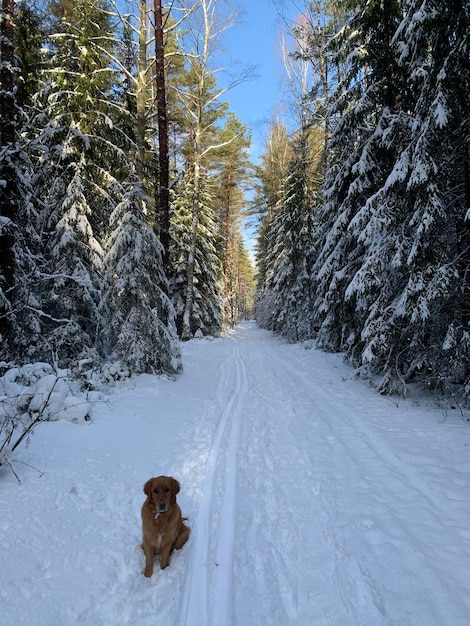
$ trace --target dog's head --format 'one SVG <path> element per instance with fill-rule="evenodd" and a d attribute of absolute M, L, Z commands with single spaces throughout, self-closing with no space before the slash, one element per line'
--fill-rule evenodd
<path fill-rule="evenodd" d="M 156 514 L 164 513 L 169 509 L 171 505 L 176 503 L 176 496 L 180 489 L 180 485 L 178 481 L 172 477 L 164 476 L 160 476 L 149 479 L 145 484 L 143 489 L 145 494 L 147 495 L 147 501 L 151 504 L 152 508 Z"/>

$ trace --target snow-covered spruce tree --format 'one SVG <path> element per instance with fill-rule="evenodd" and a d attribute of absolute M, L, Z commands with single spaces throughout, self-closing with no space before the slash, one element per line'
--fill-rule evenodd
<path fill-rule="evenodd" d="M 41 205 L 38 213 L 42 259 L 33 293 L 40 314 L 41 326 L 31 343 L 36 349 L 35 358 L 49 361 L 53 359 L 65 366 L 85 357 L 96 358 L 99 338 L 106 321 L 100 308 L 102 280 L 102 240 L 106 236 L 109 214 L 121 196 L 115 175 L 122 171 L 124 155 L 120 145 L 124 140 L 112 121 L 117 109 L 112 99 L 115 78 L 106 49 L 113 50 L 113 27 L 108 14 L 106 1 L 79 0 L 73 4 L 56 23 L 61 30 L 50 35 L 50 56 L 43 77 L 43 84 L 37 98 L 36 135 L 35 147 L 42 145 L 31 156 L 35 159 L 33 184 Z"/>
<path fill-rule="evenodd" d="M 263 324 L 267 328 L 286 337 L 293 342 L 311 337 L 312 331 L 310 324 L 311 296 L 311 284 L 309 250 L 312 246 L 313 216 L 312 212 L 313 196 L 309 178 L 309 169 L 307 139 L 306 134 L 301 134 L 294 143 L 294 156 L 289 164 L 283 192 L 279 202 L 275 216 L 270 225 L 269 231 L 270 249 L 267 263 L 269 270 L 267 274 L 264 294 L 265 302 L 259 302 L 260 309 L 265 310 Z"/>
<path fill-rule="evenodd" d="M 291 106 L 297 129 L 290 142 L 292 153 L 280 179 L 281 183 L 273 216 L 266 232 L 268 241 L 265 263 L 266 270 L 263 287 L 259 292 L 257 312 L 260 323 L 293 341 L 297 341 L 311 337 L 313 332 L 311 320 L 312 299 L 311 258 L 313 223 L 319 188 L 324 176 L 325 151 L 324 147 L 329 133 L 329 121 L 325 114 L 325 106 L 328 101 L 328 63 L 326 54 L 318 49 L 318 42 L 327 39 L 331 34 L 331 26 L 326 26 L 327 16 L 323 13 L 316 18 L 323 24 L 316 28 L 313 23 L 313 12 L 309 19 L 305 18 L 291 30 L 295 45 L 292 52 L 284 51 L 284 63 L 292 101 Z M 316 5 L 316 10 L 323 8 Z M 314 11 L 312 2 L 310 9 Z"/>
<path fill-rule="evenodd" d="M 162 247 L 153 230 L 147 223 L 144 210 L 145 202 L 140 185 L 133 184 L 111 215 L 112 232 L 107 245 L 105 260 L 105 289 L 103 301 L 103 315 L 111 315 L 105 332 L 106 352 L 112 362 L 118 362 L 131 373 L 164 373 L 172 375 L 181 369 L 181 354 L 174 319 L 174 309 L 163 289 L 168 287 L 162 264 Z"/>
<path fill-rule="evenodd" d="M 328 163 L 323 190 L 324 203 L 318 217 L 319 226 L 315 236 L 314 255 L 316 259 L 314 269 L 316 297 L 314 311 L 319 330 L 318 341 L 320 346 L 335 350 L 347 350 L 360 361 L 361 347 L 361 333 L 370 308 L 385 276 L 381 273 L 368 273 L 357 290 L 350 288 L 364 264 L 369 262 L 368 254 L 375 252 L 383 239 L 379 231 L 372 233 L 362 231 L 366 224 L 363 215 L 389 176 L 401 147 L 399 143 L 388 142 L 384 139 L 399 116 L 399 100 L 407 95 L 400 88 L 403 82 L 392 47 L 392 39 L 401 16 L 396 0 L 372 1 L 364 5 L 357 3 L 357 13 L 335 39 L 340 59 L 347 59 L 344 69 L 344 79 L 340 82 L 332 100 L 333 113 L 337 119 L 329 146 Z M 381 225 L 385 228 L 388 216 L 386 212 Z M 375 261 L 380 264 L 380 252 Z"/>
<path fill-rule="evenodd" d="M 47 256 L 47 265 L 53 268 L 53 273 L 48 275 L 46 266 L 41 274 L 45 293 L 42 298 L 43 308 L 46 313 L 42 326 L 42 332 L 47 343 L 44 350 L 51 350 L 54 358 L 61 365 L 70 365 L 75 359 L 92 358 L 96 360 L 97 356 L 96 347 L 106 320 L 100 314 L 102 263 L 103 251 L 99 242 L 94 236 L 89 217 L 92 210 L 85 189 L 88 182 L 86 178 L 86 157 L 82 154 L 75 163 L 71 163 L 64 174 L 72 177 L 66 188 L 61 192 L 61 198 L 55 197 L 53 201 L 55 206 L 50 215 L 49 225 L 54 224 L 54 231 L 50 233 L 50 244 Z"/>
<path fill-rule="evenodd" d="M 257 179 L 256 192 L 251 213 L 257 216 L 259 220 L 256 255 L 257 275 L 257 282 L 255 308 L 256 319 L 262 327 L 268 327 L 270 314 L 270 296 L 268 292 L 268 285 L 271 284 L 273 261 L 273 222 L 276 217 L 284 190 L 284 186 L 289 162 L 292 156 L 292 149 L 287 133 L 286 127 L 277 121 L 271 129 L 266 151 L 261 158 L 262 165 L 257 168 Z"/>
<path fill-rule="evenodd" d="M 272 312 L 275 310 L 276 300 L 272 287 L 274 280 L 274 269 L 276 258 L 276 250 L 273 244 L 276 234 L 276 218 L 277 214 L 276 210 L 278 204 L 271 208 L 272 214 L 269 220 L 266 215 L 261 222 L 258 232 L 257 249 L 257 265 L 258 271 L 256 287 L 255 308 L 255 318 L 260 327 L 270 329 L 272 326 Z"/>
<path fill-rule="evenodd" d="M 16 170 L 14 164 L 16 149 L 17 130 L 16 125 L 14 67 L 14 0 L 5 0 L 2 4 L 2 9 L 0 17 L 0 165 L 0 186 L 1 190 L 0 201 L 0 342 L 6 342 L 12 331 L 11 324 L 11 312 L 10 292 L 14 284 L 15 256 L 14 251 L 15 237 L 14 233 L 17 216 L 18 192 L 18 183 Z"/>
<path fill-rule="evenodd" d="M 317 306 L 321 322 L 320 343 L 330 348 L 346 349 L 357 365 L 366 365 L 374 372 L 383 374 L 380 391 L 403 391 L 408 381 L 420 379 L 434 385 L 450 375 L 466 377 L 468 358 L 466 280 L 467 271 L 468 227 L 465 220 L 468 203 L 468 114 L 461 111 L 468 111 L 468 13 L 460 2 L 450 6 L 427 2 L 408 5 L 401 25 L 383 15 L 383 25 L 390 36 L 379 60 L 384 72 L 376 71 L 368 60 L 364 93 L 341 118 L 332 141 L 333 159 L 328 175 L 327 202 L 324 217 L 323 248 L 318 261 L 319 295 Z M 353 146 L 344 140 L 348 135 L 356 140 Z"/>
<path fill-rule="evenodd" d="M 31 131 L 33 124 L 31 101 L 36 88 L 41 65 L 41 51 L 43 36 L 41 25 L 41 13 L 34 3 L 29 4 L 21 3 L 16 5 L 13 25 L 14 43 L 14 66 L 10 67 L 14 75 L 14 141 L 0 149 L 0 161 L 12 168 L 15 192 L 12 196 L 12 189 L 2 196 L 3 203 L 14 196 L 15 214 L 15 221 L 10 224 L 13 228 L 10 234 L 14 233 L 12 250 L 14 259 L 13 274 L 13 285 L 7 290 L 9 311 L 8 318 L 2 321 L 8 321 L 8 332 L 3 331 L 2 358 L 19 362 L 28 357 L 31 336 L 39 328 L 36 303 L 31 296 L 31 285 L 36 282 L 35 269 L 40 253 L 38 244 L 39 236 L 36 229 L 37 221 L 37 207 L 35 203 L 35 193 L 31 184 L 31 163 L 28 154 L 36 134 Z M 2 254 L 2 261 L 9 257 Z M 4 100 L 9 101 L 5 94 Z"/>
<path fill-rule="evenodd" d="M 265 206 L 258 243 L 258 281 L 256 315 L 259 323 L 280 333 L 295 341 L 311 337 L 314 331 L 312 320 L 312 257 L 313 232 L 319 200 L 319 190 L 323 181 L 327 157 L 326 147 L 333 124 L 334 116 L 328 106 L 333 86 L 341 79 L 344 64 L 339 58 L 333 59 L 327 45 L 335 35 L 346 11 L 338 3 L 309 1 L 305 13 L 294 23 L 290 33 L 293 45 L 289 51 L 287 41 L 283 45 L 283 57 L 290 98 L 290 109 L 297 129 L 291 141 L 281 139 L 281 152 L 287 145 L 292 152 L 287 159 L 276 156 L 273 163 L 269 155 L 275 145 L 275 133 L 271 139 L 267 159 L 263 159 L 260 177 L 261 185 L 256 199 L 263 198 L 259 204 Z M 276 169 L 281 169 L 278 175 L 272 176 Z"/>
<path fill-rule="evenodd" d="M 222 299 L 223 291 L 222 268 L 222 242 L 218 234 L 210 195 L 205 192 L 205 175 L 199 175 L 198 216 L 195 237 L 194 233 L 194 178 L 188 173 L 171 193 L 172 210 L 171 215 L 171 294 L 176 313 L 176 321 L 179 334 L 182 335 L 184 326 L 188 326 L 191 336 L 198 332 L 204 335 L 219 335 L 222 328 Z M 191 313 L 188 318 L 187 298 L 188 283 L 187 279 L 189 259 L 193 267 L 192 286 L 193 295 Z"/>
<path fill-rule="evenodd" d="M 378 232 L 378 215 L 388 216 L 388 251 L 383 243 L 377 255 L 383 256 L 383 275 L 388 263 L 388 281 L 383 279 L 381 293 L 374 303 L 362 332 L 363 358 L 384 375 L 380 388 L 384 391 L 403 389 L 409 380 L 420 380 L 431 386 L 446 386 L 448 379 L 468 384 L 470 377 L 470 306 L 468 281 L 470 238 L 468 211 L 470 204 L 470 69 L 468 63 L 470 44 L 469 4 L 459 2 L 447 4 L 428 1 L 411 3 L 395 37 L 395 44 L 400 53 L 399 61 L 408 78 L 408 90 L 417 96 L 413 104 L 404 92 L 401 119 L 404 123 L 391 125 L 385 141 L 401 146 L 390 175 L 374 202 L 376 209 L 364 217 L 369 233 Z M 372 262 L 369 271 L 377 272 Z"/>
<path fill-rule="evenodd" d="M 16 13 L 14 22 L 15 54 L 17 66 L 15 99 L 22 118 L 27 117 L 25 109 L 29 110 L 34 96 L 39 88 L 43 57 L 42 50 L 46 34 L 45 23 L 45 11 L 42 0 L 32 0 L 28 2 L 19 2 L 16 7 Z"/>

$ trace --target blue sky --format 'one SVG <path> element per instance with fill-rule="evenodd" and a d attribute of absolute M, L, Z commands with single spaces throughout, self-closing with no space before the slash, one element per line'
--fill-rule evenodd
<path fill-rule="evenodd" d="M 280 34 L 286 27 L 276 9 L 272 0 L 238 0 L 237 7 L 241 14 L 237 24 L 225 32 L 223 42 L 229 57 L 243 65 L 255 65 L 256 78 L 242 83 L 226 94 L 224 99 L 229 102 L 230 108 L 252 132 L 252 143 L 251 154 L 253 162 L 257 163 L 259 157 L 265 150 L 265 142 L 269 129 L 269 125 L 282 111 L 282 77 L 284 72 L 280 53 Z M 243 232 L 246 246 L 252 258 L 255 235 L 251 227 L 246 223 Z M 292 0 L 285 0 L 283 7 L 287 15 L 293 16 L 298 13 Z M 218 75 L 219 84 L 224 85 L 223 75 Z"/>
<path fill-rule="evenodd" d="M 255 65 L 256 78 L 242 83 L 228 92 L 225 98 L 230 103 L 230 108 L 252 131 L 252 155 L 255 160 L 264 151 L 263 146 L 269 123 L 278 112 L 282 97 L 281 78 L 283 73 L 279 43 L 280 32 L 284 25 L 275 8 L 272 0 L 238 0 L 237 7 L 241 13 L 239 22 L 225 32 L 223 43 L 233 60 L 245 65 Z M 223 85 L 223 77 L 219 76 L 219 82 Z"/>

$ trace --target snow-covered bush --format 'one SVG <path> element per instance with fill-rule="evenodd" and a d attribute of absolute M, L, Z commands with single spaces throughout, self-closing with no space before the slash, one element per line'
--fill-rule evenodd
<path fill-rule="evenodd" d="M 0 380 L 0 466 L 7 464 L 11 466 L 12 454 L 21 443 L 27 442 L 35 427 L 42 422 L 63 419 L 77 423 L 89 420 L 92 406 L 91 402 L 76 389 L 77 384 L 68 371 L 55 371 L 48 363 L 37 363 L 18 367 L 7 367 L 4 363 Z"/>

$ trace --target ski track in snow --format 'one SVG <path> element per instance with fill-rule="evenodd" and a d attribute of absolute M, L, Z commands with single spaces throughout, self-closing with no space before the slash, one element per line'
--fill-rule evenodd
<path fill-rule="evenodd" d="M 237 459 L 239 443 L 241 414 L 247 394 L 247 378 L 244 364 L 239 355 L 239 348 L 235 347 L 229 360 L 235 364 L 235 381 L 233 390 L 221 414 L 210 450 L 203 490 L 204 495 L 193 531 L 193 545 L 194 555 L 186 573 L 180 614 L 178 622 L 182 626 L 204 626 L 211 623 L 229 624 L 231 573 L 237 489 Z M 213 611 L 214 621 L 209 620 L 208 597 L 209 593 L 208 576 L 208 565 L 210 561 L 209 540 L 211 529 L 211 513 L 213 509 L 213 499 L 217 472 L 223 472 L 224 484 L 224 494 L 221 508 L 220 531 L 216 555 L 216 579 L 212 594 L 215 600 Z M 226 459 L 221 461 L 221 453 L 225 444 Z M 224 445 L 224 435 L 228 430 L 228 437 Z"/>
<path fill-rule="evenodd" d="M 353 376 L 353 371 L 337 356 L 286 343 L 246 322 L 225 338 L 183 343 L 185 370 L 175 382 L 144 376 L 115 387 L 107 403 L 97 406 L 92 423 L 78 426 L 63 421 L 41 425 L 19 459 L 45 472 L 42 476 L 20 464 L 21 484 L 6 470 L 0 471 L 0 626 L 384 626 L 467 626 L 470 622 L 470 580 L 469 425 L 455 417 L 446 421 L 435 407 L 380 397 Z M 144 579 L 140 511 L 144 497 L 142 486 L 151 475 L 172 474 L 182 483 L 178 501 L 192 531 L 187 545 L 173 554 L 168 568 Z"/>

